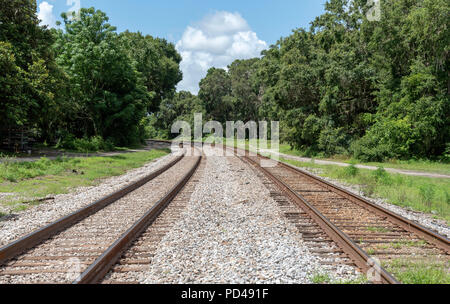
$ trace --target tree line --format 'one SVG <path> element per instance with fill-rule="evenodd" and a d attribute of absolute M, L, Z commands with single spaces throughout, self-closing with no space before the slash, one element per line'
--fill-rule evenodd
<path fill-rule="evenodd" d="M 104 12 L 93 8 L 81 9 L 78 15 L 62 14 L 63 22 L 62 29 L 52 29 L 39 25 L 40 21 L 36 16 L 36 0 L 0 0 L 0 129 L 4 130 L 12 127 L 23 126 L 33 131 L 39 140 L 56 144 L 61 147 L 72 148 L 77 141 L 95 142 L 101 146 L 128 145 L 140 142 L 148 136 L 149 113 L 157 111 L 162 100 L 174 97 L 176 84 L 183 78 L 180 68 L 181 57 L 175 49 L 174 45 L 163 39 L 131 32 L 118 33 Z"/>
<path fill-rule="evenodd" d="M 406 159 L 411 158 L 450 158 L 450 101 L 449 59 L 450 35 L 448 28 L 450 8 L 446 0 L 380 0 L 381 16 L 380 21 L 371 21 L 366 17 L 370 9 L 366 0 L 328 0 L 325 6 L 325 13 L 315 19 L 309 29 L 298 28 L 288 37 L 281 39 L 262 54 L 261 58 L 234 61 L 226 70 L 212 68 L 201 82 L 198 97 L 186 92 L 180 92 L 173 98 L 163 100 L 160 111 L 152 117 L 152 131 L 154 135 L 170 137 L 168 126 L 176 119 L 191 121 L 193 111 L 202 112 L 207 118 L 223 122 L 227 120 L 279 120 L 281 125 L 281 137 L 284 142 L 311 155 L 319 153 L 326 155 L 347 154 L 366 161 L 380 161 L 392 158 Z"/>

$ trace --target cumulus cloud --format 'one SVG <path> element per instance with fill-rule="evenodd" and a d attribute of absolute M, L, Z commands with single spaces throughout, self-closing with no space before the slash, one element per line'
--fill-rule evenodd
<path fill-rule="evenodd" d="M 56 18 L 53 14 L 53 8 L 54 6 L 45 1 L 39 5 L 39 7 L 38 18 L 41 20 L 40 25 L 47 25 L 50 27 L 56 27 Z"/>
<path fill-rule="evenodd" d="M 183 80 L 178 86 L 178 90 L 187 90 L 197 94 L 199 89 L 198 85 L 201 79 L 206 76 L 208 69 L 212 67 L 225 68 L 236 59 L 247 59 L 260 56 L 261 51 L 267 48 L 267 43 L 259 39 L 256 34 L 252 31 L 244 18 L 238 13 L 233 13 L 223 11 L 207 16 L 202 20 L 194 25 L 188 26 L 185 31 L 180 41 L 177 42 L 176 47 L 183 59 L 181 66 L 183 73 Z"/>

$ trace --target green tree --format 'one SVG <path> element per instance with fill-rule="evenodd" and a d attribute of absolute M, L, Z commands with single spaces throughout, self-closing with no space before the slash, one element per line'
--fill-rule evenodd
<path fill-rule="evenodd" d="M 200 85 L 200 90 L 198 95 L 204 104 L 204 106 L 208 115 L 208 119 L 217 121 L 224 123 L 232 117 L 232 100 L 230 99 L 231 91 L 231 79 L 227 72 L 223 69 L 210 68 L 206 77 L 201 80 Z"/>
<path fill-rule="evenodd" d="M 160 104 L 163 99 L 170 98 L 174 96 L 176 86 L 182 79 L 182 73 L 180 69 L 181 55 L 175 50 L 175 46 L 163 39 L 153 37 L 149 35 L 144 36 L 140 33 L 134 33 L 127 31 L 120 34 L 121 39 L 127 50 L 130 57 L 135 61 L 137 70 L 141 73 L 144 78 L 144 82 L 152 97 L 152 101 L 148 108 L 148 112 L 156 112 Z"/>
<path fill-rule="evenodd" d="M 231 96 L 233 107 L 233 116 L 234 120 L 238 120 L 246 122 L 249 121 L 257 121 L 259 116 L 258 114 L 258 110 L 260 103 L 260 84 L 257 76 L 259 59 L 255 58 L 256 59 L 242 60 L 235 60 L 228 68 L 231 81 Z"/>
<path fill-rule="evenodd" d="M 0 0 L 0 63 L 1 67 L 0 76 L 0 98 L 1 102 L 0 113 L 0 124 L 7 127 L 18 125 L 25 125 L 38 128 L 42 131 L 45 140 L 49 135 L 47 122 L 59 120 L 54 111 L 48 109 L 58 107 L 62 94 L 60 88 L 64 81 L 64 77 L 55 63 L 52 48 L 53 39 L 51 31 L 45 27 L 39 26 L 39 21 L 36 14 L 36 2 L 31 0 Z"/>
<path fill-rule="evenodd" d="M 199 113 L 205 115 L 206 111 L 201 100 L 196 96 L 186 91 L 180 91 L 174 95 L 174 97 L 163 100 L 160 106 L 160 111 L 155 116 L 152 122 L 152 128 L 159 131 L 156 132 L 157 136 L 164 138 L 172 138 L 179 135 L 170 133 L 172 125 L 177 121 L 187 121 L 191 126 L 191 130 L 194 130 L 194 114 Z"/>
<path fill-rule="evenodd" d="M 141 123 L 151 102 L 151 97 L 145 88 L 143 75 L 137 71 L 136 62 L 131 59 L 121 40 L 116 32 L 116 28 L 109 24 L 106 14 L 93 8 L 81 9 L 79 20 L 70 18 L 64 13 L 65 33 L 61 29 L 58 33 L 58 39 L 55 46 L 58 54 L 57 61 L 69 76 L 72 90 L 70 98 L 74 108 L 70 131 L 80 137 L 84 136 L 89 137 L 98 135 L 112 140 L 117 144 L 124 145 L 139 141 L 144 127 Z"/>

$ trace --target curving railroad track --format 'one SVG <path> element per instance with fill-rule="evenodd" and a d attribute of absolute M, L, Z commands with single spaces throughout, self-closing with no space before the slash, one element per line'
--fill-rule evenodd
<path fill-rule="evenodd" d="M 185 150 L 183 154 L 176 157 L 172 162 L 137 182 L 113 194 L 20 239 L 0 249 L 0 283 L 72 283 L 83 284 L 100 282 L 120 259 L 129 247 L 142 235 L 148 235 L 148 230 L 159 216 L 174 199 L 179 200 L 177 196 L 184 188 L 200 165 L 202 157 Z"/>

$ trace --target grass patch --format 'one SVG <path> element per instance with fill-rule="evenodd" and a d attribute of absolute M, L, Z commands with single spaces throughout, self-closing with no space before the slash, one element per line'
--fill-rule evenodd
<path fill-rule="evenodd" d="M 450 274 L 448 271 L 448 266 L 438 263 L 412 262 L 407 260 L 397 259 L 390 262 L 386 265 L 384 265 L 387 271 L 391 272 L 398 280 L 405 284 L 450 284 Z"/>
<path fill-rule="evenodd" d="M 338 285 L 347 284 L 365 284 L 369 283 L 365 275 L 361 275 L 355 279 L 347 280 L 334 280 L 328 275 L 330 274 L 317 273 L 310 278 L 313 284 L 340 284 Z"/>
<path fill-rule="evenodd" d="M 353 185 L 359 185 L 361 194 L 372 197 L 376 197 L 385 199 L 390 203 L 403 207 L 408 207 L 419 212 L 433 213 L 436 218 L 443 219 L 450 223 L 450 179 L 445 179 L 410 176 L 389 173 L 381 167 L 375 171 L 360 169 L 356 170 L 332 165 L 319 165 L 312 162 L 308 163 L 285 159 L 280 160 L 298 167 L 320 169 L 318 174 L 322 176 L 338 180 Z"/>
<path fill-rule="evenodd" d="M 131 169 L 140 167 L 146 163 L 160 157 L 167 155 L 170 151 L 167 149 L 132 153 L 106 157 L 78 158 L 59 158 L 55 160 L 51 160 L 43 158 L 35 162 L 27 162 L 17 163 L 9 161 L 0 164 L 0 193 L 14 193 L 22 197 L 26 197 L 29 202 L 25 204 L 24 200 L 13 200 L 5 198 L 2 204 L 14 211 L 21 211 L 26 209 L 30 206 L 41 203 L 35 199 L 43 198 L 51 194 L 56 195 L 66 193 L 73 188 L 83 186 L 90 186 L 96 184 L 100 179 L 113 176 L 119 176 Z"/>
<path fill-rule="evenodd" d="M 366 276 L 365 275 L 361 275 L 355 279 L 347 280 L 341 280 L 333 281 L 332 284 L 349 285 L 353 285 L 368 284 L 369 282 Z"/>
<path fill-rule="evenodd" d="M 331 283 L 331 279 L 329 275 L 327 274 L 320 274 L 318 273 L 314 275 L 309 279 L 311 280 L 313 284 L 327 284 Z"/>

